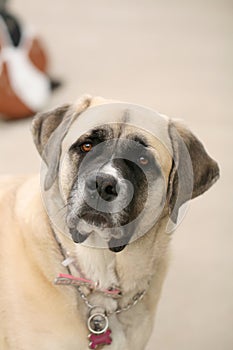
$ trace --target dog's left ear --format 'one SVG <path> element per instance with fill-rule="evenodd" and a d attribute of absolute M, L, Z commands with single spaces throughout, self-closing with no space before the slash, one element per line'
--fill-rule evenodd
<path fill-rule="evenodd" d="M 79 99 L 75 106 L 68 105 L 64 105 L 48 112 L 44 113 L 38 113 L 35 117 L 32 124 L 32 131 L 34 142 L 37 148 L 37 149 L 48 168 L 48 170 L 45 178 L 45 182 L 44 186 L 45 190 L 49 190 L 55 181 L 58 172 L 62 146 L 62 142 L 74 120 L 87 108 L 89 107 L 91 102 L 91 98 L 88 94 Z"/>
<path fill-rule="evenodd" d="M 179 209 L 181 205 L 187 201 L 200 195 L 206 191 L 216 182 L 219 177 L 219 169 L 218 165 L 207 153 L 203 145 L 194 134 L 181 123 L 176 121 L 170 121 L 169 130 L 173 151 L 173 166 L 170 175 L 168 190 L 168 201 L 170 209 L 172 221 L 176 223 Z"/>

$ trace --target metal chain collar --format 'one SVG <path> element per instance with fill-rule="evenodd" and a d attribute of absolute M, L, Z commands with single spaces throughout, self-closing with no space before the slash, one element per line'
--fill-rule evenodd
<path fill-rule="evenodd" d="M 119 307 L 115 310 L 110 312 L 107 312 L 106 315 L 109 316 L 113 314 L 119 314 L 122 312 L 127 311 L 132 307 L 136 305 L 140 300 L 142 300 L 145 295 L 147 291 L 148 290 L 143 290 L 143 291 L 138 293 L 134 295 L 130 302 L 125 306 L 121 307 Z M 76 287 L 80 296 L 86 305 L 87 307 L 91 309 L 95 307 L 95 305 L 90 304 L 90 303 L 86 295 L 82 292 L 81 287 L 77 286 Z"/>

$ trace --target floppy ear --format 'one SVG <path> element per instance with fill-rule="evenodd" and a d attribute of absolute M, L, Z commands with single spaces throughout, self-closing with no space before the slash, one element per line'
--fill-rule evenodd
<path fill-rule="evenodd" d="M 62 142 L 74 120 L 90 105 L 91 101 L 91 97 L 87 95 L 79 99 L 77 103 L 74 107 L 68 105 L 64 105 L 48 112 L 44 113 L 38 113 L 35 117 L 32 124 L 32 131 L 34 142 L 36 146 L 38 151 L 48 167 L 48 171 L 45 178 L 45 182 L 44 186 L 45 190 L 49 190 L 53 184 L 56 179 L 57 174 L 59 169 L 59 165 L 62 147 Z"/>
<path fill-rule="evenodd" d="M 169 130 L 173 151 L 173 165 L 170 174 L 168 193 L 168 198 L 172 221 L 176 223 L 179 209 L 181 205 L 187 201 L 196 197 L 202 194 L 206 191 L 216 182 L 219 177 L 219 169 L 218 165 L 207 153 L 204 147 L 194 134 L 178 121 L 170 121 Z"/>

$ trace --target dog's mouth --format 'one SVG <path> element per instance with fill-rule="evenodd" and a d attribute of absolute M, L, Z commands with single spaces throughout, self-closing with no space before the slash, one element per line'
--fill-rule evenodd
<path fill-rule="evenodd" d="M 107 241 L 109 249 L 113 252 L 117 253 L 122 251 L 126 246 L 129 242 L 124 237 L 118 238 L 110 237 L 112 236 L 108 233 L 108 229 L 111 230 L 117 229 L 117 226 L 113 224 L 110 214 L 104 213 L 95 212 L 89 211 L 91 212 L 84 212 L 78 215 L 78 221 L 77 226 L 69 229 L 72 238 L 75 243 L 82 243 L 88 239 L 88 237 L 92 235 L 95 231 L 102 232 L 107 231 Z"/>

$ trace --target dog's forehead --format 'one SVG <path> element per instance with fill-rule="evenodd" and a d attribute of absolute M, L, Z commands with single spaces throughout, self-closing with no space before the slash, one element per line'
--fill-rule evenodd
<path fill-rule="evenodd" d="M 118 138 L 123 137 L 127 138 L 129 134 L 136 134 L 145 135 L 152 146 L 160 143 L 167 149 L 170 154 L 172 154 L 172 147 L 168 129 L 169 127 L 169 119 L 166 117 L 150 109 L 137 105 L 125 103 L 110 103 L 106 104 L 100 105 L 89 108 L 77 117 L 72 124 L 72 125 L 63 142 L 63 150 L 66 150 L 83 135 L 90 133 L 90 130 L 98 129 L 101 126 L 105 125 L 105 128 L 112 130 L 113 138 Z"/>
<path fill-rule="evenodd" d="M 129 138 L 138 135 L 143 136 L 150 148 L 154 150 L 158 156 L 160 164 L 165 175 L 169 174 L 172 162 L 172 147 L 169 132 L 169 118 L 158 113 L 150 109 L 137 105 L 125 103 L 109 103 L 89 108 L 76 118 L 73 123 L 62 144 L 62 158 L 66 155 L 72 144 L 73 144 L 82 136 L 88 134 L 92 130 L 96 130 L 99 128 L 104 126 L 109 132 L 109 138 Z"/>

